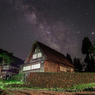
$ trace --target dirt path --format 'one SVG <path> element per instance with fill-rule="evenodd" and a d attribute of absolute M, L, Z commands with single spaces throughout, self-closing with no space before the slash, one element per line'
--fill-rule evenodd
<path fill-rule="evenodd" d="M 15 89 L 11 89 L 9 88 L 7 89 L 10 94 L 4 94 L 7 95 L 95 95 L 95 92 L 70 92 L 56 91 L 42 90 L 38 89 L 40 90 L 36 89 L 30 90 L 25 89 L 27 90 Z"/>

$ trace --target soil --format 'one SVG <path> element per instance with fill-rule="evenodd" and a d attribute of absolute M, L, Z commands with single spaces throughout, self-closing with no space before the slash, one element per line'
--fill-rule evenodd
<path fill-rule="evenodd" d="M 3 95 L 95 95 L 95 92 L 91 91 L 90 91 L 86 92 L 88 91 L 78 92 L 70 92 L 56 91 L 52 91 L 40 89 L 34 89 L 30 90 L 24 89 L 15 89 L 7 88 L 8 92 L 5 93 L 5 91 L 1 91 L 3 92 Z"/>

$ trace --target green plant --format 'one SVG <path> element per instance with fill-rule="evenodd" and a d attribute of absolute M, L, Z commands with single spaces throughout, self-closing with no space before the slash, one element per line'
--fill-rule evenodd
<path fill-rule="evenodd" d="M 24 75 L 25 74 L 21 73 L 20 74 L 12 76 L 11 79 L 11 80 L 20 81 L 23 79 L 24 79 Z M 24 80 L 23 81 L 24 83 Z"/>

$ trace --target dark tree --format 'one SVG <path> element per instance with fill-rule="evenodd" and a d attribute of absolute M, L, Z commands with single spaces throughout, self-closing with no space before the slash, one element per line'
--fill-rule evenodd
<path fill-rule="evenodd" d="M 94 59 L 92 55 L 91 57 L 91 61 L 90 59 L 91 66 L 90 70 L 91 72 L 95 72 L 95 68 L 94 70 L 95 66 Z"/>
<path fill-rule="evenodd" d="M 66 57 L 72 64 L 72 60 L 71 57 L 67 52 Z"/>
<path fill-rule="evenodd" d="M 74 58 L 74 63 L 75 71 L 77 71 L 81 72 L 82 68 L 82 66 L 81 66 L 79 58 L 74 57 L 76 58 Z"/>
<path fill-rule="evenodd" d="M 90 49 L 88 51 L 92 53 L 94 58 L 95 54 L 95 40 L 92 48 L 91 46 Z"/>
<path fill-rule="evenodd" d="M 85 70 L 86 72 L 90 72 L 91 65 L 90 60 L 90 59 L 89 55 L 86 55 L 86 58 L 84 60 L 85 63 L 87 63 L 87 66 Z"/>
<path fill-rule="evenodd" d="M 88 37 L 84 37 L 83 41 L 82 42 L 82 49 L 81 49 L 83 54 L 89 55 L 91 52 L 92 51 L 89 51 L 91 46 L 92 47 L 93 47 L 91 42 Z"/>
<path fill-rule="evenodd" d="M 87 64 L 87 66 L 85 70 L 86 72 L 90 72 L 91 70 L 91 64 L 90 59 L 92 51 L 89 50 L 94 47 L 92 45 L 92 44 L 88 37 L 84 37 L 83 41 L 82 42 L 82 49 L 81 49 L 83 54 L 86 54 L 86 58 L 84 60 Z M 90 58 L 89 56 L 90 53 Z"/>
<path fill-rule="evenodd" d="M 91 56 L 91 66 L 94 67 L 95 65 L 93 56 Z"/>

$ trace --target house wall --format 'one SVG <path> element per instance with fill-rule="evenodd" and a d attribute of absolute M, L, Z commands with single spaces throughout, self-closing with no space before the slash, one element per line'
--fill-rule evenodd
<path fill-rule="evenodd" d="M 63 64 L 51 61 L 45 61 L 44 64 L 44 72 L 74 72 L 74 69 L 74 68 L 64 65 Z M 72 68 L 73 70 L 73 71 L 71 70 Z M 63 71 L 62 69 L 63 67 Z M 66 69 L 66 70 L 65 71 L 65 69 Z"/>
<path fill-rule="evenodd" d="M 0 78 L 6 79 L 4 78 L 9 77 L 14 75 L 17 75 L 18 73 L 19 68 L 11 65 L 10 64 L 8 68 L 6 65 L 4 65 L 1 70 L 1 74 Z"/>
<path fill-rule="evenodd" d="M 65 72 L 74 72 L 74 69 L 73 67 L 67 66 L 63 64 L 60 63 L 59 65 L 60 67 L 60 72 Z M 61 68 L 63 67 L 64 68 L 66 69 L 66 71 L 64 71 L 64 70 L 63 68 L 63 71 L 62 70 Z M 73 71 L 72 71 L 72 70 L 73 70 Z"/>
<path fill-rule="evenodd" d="M 37 62 L 26 64 L 23 66 L 22 67 L 19 73 L 21 72 L 25 73 L 34 72 L 44 72 L 44 61 L 40 61 L 38 62 Z M 37 64 L 40 63 L 40 68 L 36 69 L 32 69 L 24 71 L 23 72 L 23 67 L 26 66 L 28 66 Z"/>
<path fill-rule="evenodd" d="M 45 61 L 44 64 L 44 72 L 58 72 L 58 64 L 55 63 L 51 61 Z"/>

